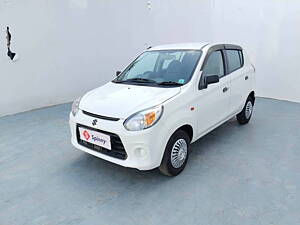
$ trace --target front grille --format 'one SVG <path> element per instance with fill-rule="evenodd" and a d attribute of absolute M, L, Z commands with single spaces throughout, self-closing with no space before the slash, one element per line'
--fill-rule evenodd
<path fill-rule="evenodd" d="M 90 149 L 101 153 L 112 157 L 125 160 L 127 158 L 127 154 L 124 147 L 122 142 L 119 136 L 116 134 L 100 130 L 86 126 L 79 124 L 77 124 L 77 127 L 76 132 L 78 144 L 79 144 Z M 80 139 L 79 128 L 80 127 L 85 128 L 91 130 L 97 131 L 110 136 L 111 144 L 111 150 L 98 146 Z"/>
<path fill-rule="evenodd" d="M 117 118 L 105 116 L 95 114 L 82 110 L 83 113 L 89 116 L 105 120 L 116 121 L 120 120 L 121 119 Z"/>

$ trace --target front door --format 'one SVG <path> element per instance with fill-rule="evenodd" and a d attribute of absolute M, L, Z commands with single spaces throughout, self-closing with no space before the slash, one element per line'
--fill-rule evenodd
<path fill-rule="evenodd" d="M 211 75 L 218 75 L 220 79 L 218 83 L 210 84 L 204 89 L 198 90 L 197 103 L 197 119 L 198 135 L 200 136 L 201 134 L 206 132 L 222 121 L 229 116 L 230 98 L 230 78 L 227 76 L 225 76 L 224 56 L 222 50 L 217 50 L 210 53 L 203 68 L 202 73 L 203 77 Z"/>

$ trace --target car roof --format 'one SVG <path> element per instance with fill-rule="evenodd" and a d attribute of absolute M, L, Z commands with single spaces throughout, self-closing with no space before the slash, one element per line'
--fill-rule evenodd
<path fill-rule="evenodd" d="M 149 51 L 162 50 L 176 50 L 180 49 L 185 50 L 191 50 L 189 49 L 197 50 L 197 49 L 199 50 L 203 48 L 205 46 L 209 44 L 207 43 L 177 43 L 175 44 L 171 44 L 161 45 L 153 47 L 150 48 Z"/>
<path fill-rule="evenodd" d="M 211 43 L 205 42 L 200 42 L 198 43 L 179 43 L 162 45 L 151 47 L 147 50 L 149 51 L 166 50 L 199 50 L 205 47 L 206 46 L 212 47 L 215 46 L 222 46 L 227 49 L 234 48 L 238 49 L 242 49 L 240 46 L 232 44 Z"/>

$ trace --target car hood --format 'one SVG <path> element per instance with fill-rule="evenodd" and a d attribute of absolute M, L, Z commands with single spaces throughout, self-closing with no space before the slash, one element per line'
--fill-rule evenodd
<path fill-rule="evenodd" d="M 103 116 L 114 117 L 124 119 L 128 118 L 132 114 L 144 109 L 158 105 L 178 94 L 181 90 L 180 87 L 165 88 L 134 85 L 119 84 L 111 82 L 104 85 L 89 92 L 82 97 L 79 107 L 82 110 L 95 114 Z"/>

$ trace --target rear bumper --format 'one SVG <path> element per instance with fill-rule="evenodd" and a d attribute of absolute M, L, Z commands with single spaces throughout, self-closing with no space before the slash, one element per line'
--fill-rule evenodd
<path fill-rule="evenodd" d="M 122 166 L 134 168 L 141 170 L 149 170 L 157 167 L 160 165 L 166 144 L 167 135 L 164 131 L 163 124 L 158 123 L 154 126 L 148 129 L 140 131 L 127 131 L 123 125 L 124 120 L 120 119 L 119 121 L 111 121 L 98 119 L 97 125 L 93 126 L 92 122 L 95 118 L 82 113 L 82 111 L 79 111 L 75 118 L 71 113 L 69 122 L 72 136 L 71 141 L 74 146 L 78 149 L 103 159 Z M 126 158 L 122 159 L 93 150 L 78 143 L 77 128 L 78 124 L 88 127 L 117 135 L 120 139 L 126 152 Z"/>

